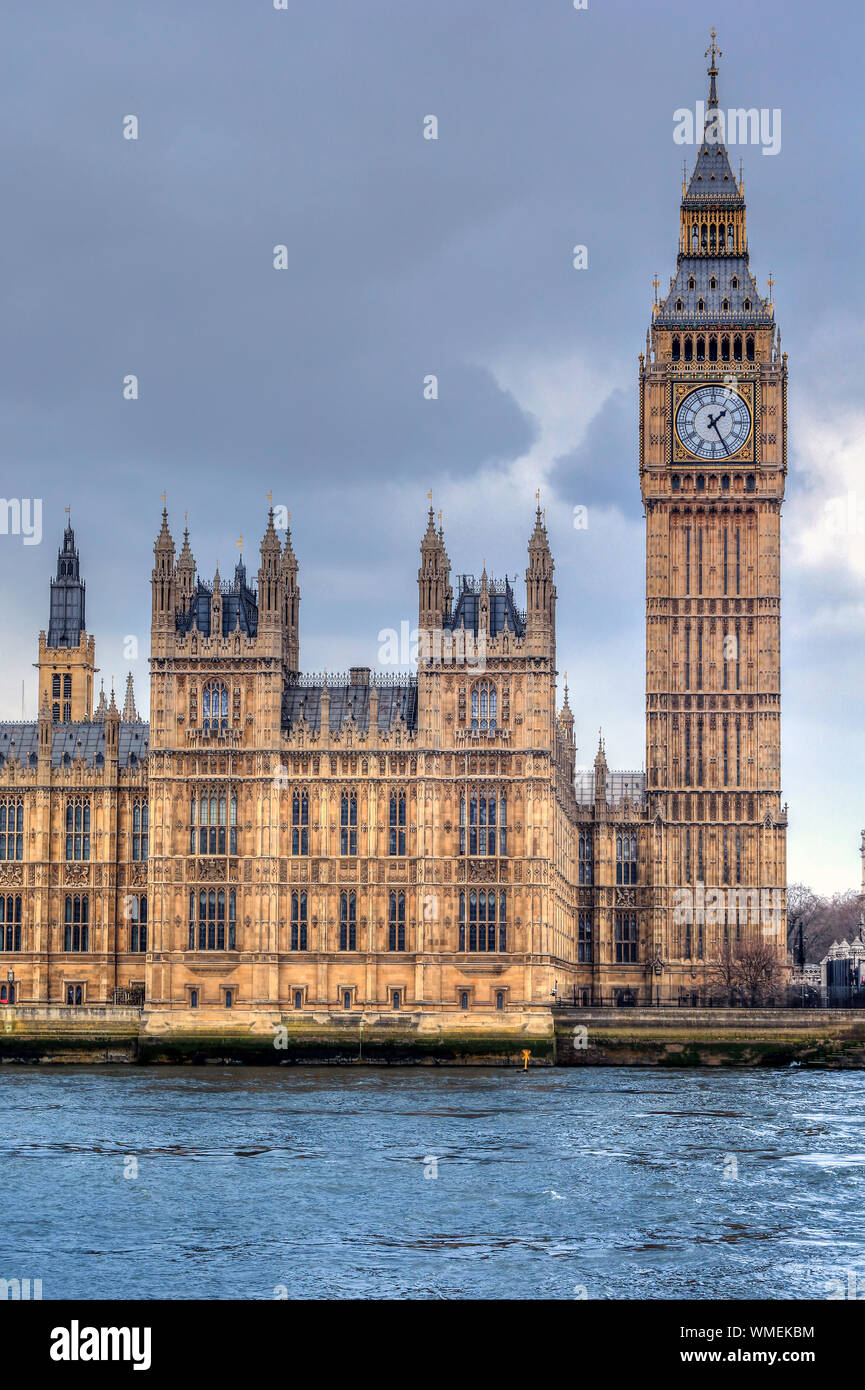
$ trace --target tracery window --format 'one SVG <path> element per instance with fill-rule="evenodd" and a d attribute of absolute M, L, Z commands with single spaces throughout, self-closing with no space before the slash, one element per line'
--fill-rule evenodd
<path fill-rule="evenodd" d="M 65 901 L 64 948 L 65 952 L 86 952 L 88 948 L 89 922 L 89 895 L 66 895 Z"/>
<path fill-rule="evenodd" d="M 307 933 L 308 919 L 308 896 L 305 890 L 291 892 L 291 949 L 304 951 L 308 950 L 308 937 Z"/>
<path fill-rule="evenodd" d="M 189 901 L 189 950 L 227 950 L 232 951 L 236 949 L 236 890 L 212 889 L 190 890 Z"/>
<path fill-rule="evenodd" d="M 389 929 L 388 950 L 393 951 L 405 951 L 405 893 L 401 891 L 391 891 L 389 895 Z"/>
<path fill-rule="evenodd" d="M 616 840 L 616 884 L 637 884 L 637 839 L 636 834 L 626 833 L 618 834 Z"/>
<path fill-rule="evenodd" d="M 292 802 L 292 855 L 308 855 L 309 794 L 307 790 L 298 790 L 293 793 Z"/>
<path fill-rule="evenodd" d="M 228 690 L 226 685 L 219 681 L 214 680 L 205 684 L 202 693 L 202 726 L 205 733 L 213 733 L 228 730 Z"/>
<path fill-rule="evenodd" d="M 0 896 L 0 951 L 11 952 L 19 952 L 21 947 L 22 899 L 20 895 Z"/>
<path fill-rule="evenodd" d="M 471 693 L 471 716 L 473 733 L 486 732 L 494 732 L 497 722 L 497 689 L 491 682 L 485 680 L 476 683 L 473 687 Z"/>
<path fill-rule="evenodd" d="M 591 912 L 580 912 L 578 918 L 578 962 L 583 963 L 593 963 L 593 921 Z"/>
<path fill-rule="evenodd" d="M 593 885 L 593 836 L 591 830 L 580 830 L 578 841 L 578 881 L 580 885 Z"/>
<path fill-rule="evenodd" d="M 354 890 L 340 892 L 340 950 L 356 950 L 356 894 Z"/>
<path fill-rule="evenodd" d="M 235 790 L 228 792 L 225 786 L 210 788 L 198 788 L 192 793 L 190 815 L 190 854 L 211 855 L 237 854 L 237 799 Z"/>
<path fill-rule="evenodd" d="M 341 796 L 340 823 L 340 853 L 344 856 L 357 856 L 357 792 L 344 791 Z"/>
<path fill-rule="evenodd" d="M 23 856 L 23 823 L 24 813 L 22 798 L 10 798 L 0 801 L 0 860 L 21 860 Z"/>
<path fill-rule="evenodd" d="M 90 857 L 90 798 L 75 797 L 69 799 L 66 805 L 65 828 L 66 833 L 65 846 L 65 857 L 67 861 L 88 861 Z"/>
<path fill-rule="evenodd" d="M 389 855 L 394 856 L 404 856 L 406 852 L 406 795 L 404 791 L 391 793 L 390 799 L 389 822 Z"/>
<path fill-rule="evenodd" d="M 459 951 L 489 952 L 506 950 L 507 922 L 506 893 L 501 891 L 472 890 L 460 893 Z"/>
<path fill-rule="evenodd" d="M 149 806 L 147 801 L 138 800 L 134 803 L 133 812 L 132 861 L 146 861 L 148 857 L 149 832 Z"/>
<path fill-rule="evenodd" d="M 615 937 L 616 963 L 637 963 L 637 929 L 636 914 L 632 912 L 621 912 L 616 914 Z"/>
<path fill-rule="evenodd" d="M 472 856 L 505 856 L 507 852 L 507 814 L 506 793 L 489 789 L 473 789 L 468 793 L 462 791 L 460 805 L 460 853 Z"/>
<path fill-rule="evenodd" d="M 148 909 L 147 894 L 131 896 L 129 902 L 130 928 L 129 946 L 131 952 L 146 952 L 148 948 L 147 942 L 148 932 L 147 926 L 148 920 Z"/>

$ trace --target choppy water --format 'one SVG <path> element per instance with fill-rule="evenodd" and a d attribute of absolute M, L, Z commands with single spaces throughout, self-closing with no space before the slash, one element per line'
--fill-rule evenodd
<path fill-rule="evenodd" d="M 600 1070 L 543 1071 L 100 1067 L 43 1069 L 4 1066 L 0 1071 L 3 1129 L 0 1145 L 1 1278 L 42 1278 L 44 1298 L 502 1297 L 571 1299 L 583 1288 L 588 1298 L 824 1298 L 829 1281 L 854 1275 L 865 1294 L 865 1073 Z"/>

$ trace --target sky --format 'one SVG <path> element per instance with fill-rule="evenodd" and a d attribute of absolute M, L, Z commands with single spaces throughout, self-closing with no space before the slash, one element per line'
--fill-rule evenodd
<path fill-rule="evenodd" d="M 708 33 L 718 25 L 720 105 L 780 111 L 780 150 L 731 145 L 733 168 L 743 159 L 752 268 L 762 291 L 770 274 L 789 370 L 789 483 L 783 519 L 782 678 L 782 798 L 789 803 L 788 878 L 827 893 L 859 887 L 859 833 L 865 822 L 865 437 L 860 70 L 865 13 L 855 0 L 694 3 L 621 0 L 392 0 L 125 0 L 5 0 L 0 25 L 0 142 L 4 189 L 0 275 L 0 497 L 41 501 L 42 539 L 0 533 L 0 719 L 36 715 L 35 654 L 67 505 L 75 527 L 101 678 L 122 692 L 130 669 L 146 712 L 151 572 L 163 490 L 178 545 L 186 514 L 201 575 L 229 574 L 240 552 L 254 574 L 269 501 L 288 508 L 301 585 L 301 666 L 308 671 L 377 664 L 383 631 L 417 623 L 417 566 L 430 489 L 455 572 L 517 576 L 520 602 L 538 488 L 556 563 L 558 666 L 568 677 L 581 763 L 591 763 L 602 726 L 611 766 L 640 770 L 644 759 L 644 529 L 637 473 L 637 383 L 656 274 L 664 288 L 675 267 L 683 156 L 692 164 L 695 148 L 675 143 L 675 112 L 705 99 Z M 587 247 L 587 267 L 574 269 L 574 246 Z M 587 507 L 587 527 L 574 528 L 574 507 Z"/>

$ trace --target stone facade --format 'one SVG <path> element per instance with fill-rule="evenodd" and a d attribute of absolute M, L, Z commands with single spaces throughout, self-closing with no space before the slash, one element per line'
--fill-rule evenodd
<path fill-rule="evenodd" d="M 229 1007 L 233 1018 L 330 1010 L 497 1013 L 516 1019 L 555 1000 L 645 1002 L 703 995 L 719 955 L 760 940 L 784 954 L 785 812 L 780 803 L 779 527 L 786 469 L 786 365 L 770 302 L 759 297 L 748 267 L 744 198 L 723 147 L 705 141 L 683 197 L 678 265 L 666 299 L 657 301 L 639 368 L 639 459 L 646 524 L 647 718 L 645 774 L 610 771 L 602 740 L 593 767 L 579 772 L 567 689 L 557 710 L 555 568 L 540 507 L 529 539 L 524 612 L 508 582 L 462 575 L 454 592 L 444 537 L 430 509 L 418 573 L 420 649 L 416 676 L 383 678 L 362 667 L 339 679 L 301 675 L 299 568 L 287 527 L 280 537 L 270 512 L 254 587 L 241 560 L 230 580 L 200 578 L 186 532 L 178 555 L 165 512 L 153 552 L 149 725 L 138 719 L 130 678 L 122 717 L 112 695 L 93 708 L 94 642 L 85 629 L 83 588 L 71 526 L 59 553 L 48 634 L 39 634 L 39 722 L 0 725 L 0 945 L 16 1003 L 89 1005 L 146 998 L 151 1019 Z M 712 57 L 709 111 L 717 104 Z"/>

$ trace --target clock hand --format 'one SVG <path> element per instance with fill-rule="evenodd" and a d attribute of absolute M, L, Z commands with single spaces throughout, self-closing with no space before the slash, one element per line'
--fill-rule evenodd
<path fill-rule="evenodd" d="M 714 428 L 719 440 L 724 448 L 725 454 L 729 456 L 729 451 L 724 440 L 717 427 L 717 420 L 712 423 L 712 428 Z M 721 419 L 719 415 L 718 419 Z M 727 412 L 722 412 L 723 414 Z"/>

